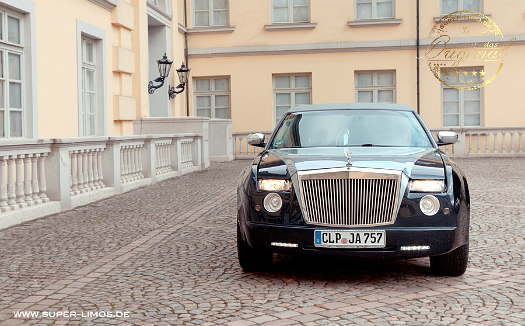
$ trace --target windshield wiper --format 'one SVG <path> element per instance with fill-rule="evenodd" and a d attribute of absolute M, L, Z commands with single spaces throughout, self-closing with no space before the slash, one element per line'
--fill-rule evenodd
<path fill-rule="evenodd" d="M 379 145 L 370 143 L 366 143 L 361 145 L 363 147 L 388 147 L 384 145 Z"/>
<path fill-rule="evenodd" d="M 363 147 L 411 147 L 409 146 L 393 145 L 380 145 L 368 143 L 367 143 L 360 145 Z"/>

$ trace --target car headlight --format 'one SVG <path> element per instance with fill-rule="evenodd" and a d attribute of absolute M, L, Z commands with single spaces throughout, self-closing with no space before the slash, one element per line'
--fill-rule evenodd
<path fill-rule="evenodd" d="M 409 190 L 413 192 L 429 192 L 434 193 L 443 192 L 445 188 L 445 185 L 443 180 L 410 180 L 409 184 L 408 185 Z"/>
<path fill-rule="evenodd" d="M 259 190 L 270 191 L 286 191 L 290 190 L 291 184 L 289 180 L 269 179 L 262 179 L 258 180 L 258 188 Z"/>
<path fill-rule="evenodd" d="M 438 211 L 440 207 L 440 205 L 439 201 L 435 196 L 431 195 L 425 195 L 420 201 L 420 208 L 423 213 L 428 216 L 432 216 L 436 214 Z"/>
<path fill-rule="evenodd" d="M 264 207 L 268 212 L 273 213 L 274 213 L 280 210 L 282 206 L 282 200 L 279 194 L 273 193 L 269 193 L 264 199 Z"/>

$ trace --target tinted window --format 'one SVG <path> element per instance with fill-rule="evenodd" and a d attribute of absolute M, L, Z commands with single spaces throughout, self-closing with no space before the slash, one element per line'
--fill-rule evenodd
<path fill-rule="evenodd" d="M 316 111 L 300 113 L 289 113 L 280 127 L 272 144 L 272 148 L 309 147 L 340 147 L 359 146 L 412 147 L 432 147 L 430 142 L 420 123 L 412 112 L 384 110 L 335 110 L 331 111 Z"/>

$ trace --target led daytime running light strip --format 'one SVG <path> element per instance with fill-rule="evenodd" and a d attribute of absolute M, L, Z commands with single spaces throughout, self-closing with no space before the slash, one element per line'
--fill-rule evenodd
<path fill-rule="evenodd" d="M 297 248 L 298 246 L 298 244 L 292 243 L 285 243 L 275 242 L 271 242 L 272 247 L 273 246 L 286 247 Z"/>

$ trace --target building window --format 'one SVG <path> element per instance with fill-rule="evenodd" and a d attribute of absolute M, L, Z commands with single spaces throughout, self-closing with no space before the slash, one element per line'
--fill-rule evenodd
<path fill-rule="evenodd" d="M 396 103 L 395 71 L 377 71 L 375 72 L 356 72 L 355 74 L 356 94 L 357 102 L 362 102 L 375 103 L 379 102 L 390 103 Z"/>
<path fill-rule="evenodd" d="M 442 114 L 443 112 L 442 123 L 443 127 L 456 127 L 481 126 L 481 88 L 473 90 L 461 90 L 442 84 Z M 457 87 L 463 85 L 473 86 L 481 83 L 484 78 L 484 71 L 480 68 L 469 68 L 457 69 L 444 69 L 441 71 L 442 75 L 442 79 L 450 85 Z"/>
<path fill-rule="evenodd" d="M 196 116 L 212 118 L 229 119 L 231 118 L 230 102 L 230 79 L 227 77 L 216 77 L 214 78 L 203 78 L 195 79 L 195 100 Z"/>
<path fill-rule="evenodd" d="M 273 0 L 273 23 L 301 23 L 310 21 L 309 12 L 309 0 Z"/>
<path fill-rule="evenodd" d="M 194 26 L 197 27 L 222 26 L 229 26 L 228 11 L 228 0 L 194 0 Z"/>
<path fill-rule="evenodd" d="M 468 10 L 477 12 L 481 12 L 481 0 L 441 0 L 441 11 L 442 15 L 446 15 L 459 10 Z"/>
<path fill-rule="evenodd" d="M 379 19 L 394 18 L 394 0 L 356 0 L 355 5 L 355 20 L 366 19 Z"/>
<path fill-rule="evenodd" d="M 95 85 L 97 84 L 96 79 L 97 64 L 96 59 L 96 45 L 94 41 L 89 39 L 83 38 L 82 41 L 82 86 L 82 106 L 83 128 L 83 136 L 92 136 L 96 135 L 96 117 L 97 97 Z"/>
<path fill-rule="evenodd" d="M 0 11 L 0 137 L 24 137 L 24 111 L 25 107 L 24 100 L 24 90 L 25 84 L 23 79 L 24 73 L 23 65 L 24 63 L 24 55 L 22 23 L 22 17 L 13 14 L 5 11 Z"/>
<path fill-rule="evenodd" d="M 81 21 L 77 20 L 77 51 L 78 55 L 77 59 L 78 75 L 78 133 L 79 137 L 90 136 L 107 136 L 107 90 L 106 67 L 106 40 L 105 31 L 96 27 Z"/>
<path fill-rule="evenodd" d="M 274 75 L 273 79 L 274 97 L 274 104 L 275 120 L 277 124 L 289 108 L 301 105 L 306 105 L 311 104 L 311 75 L 303 74 L 299 75 Z"/>

